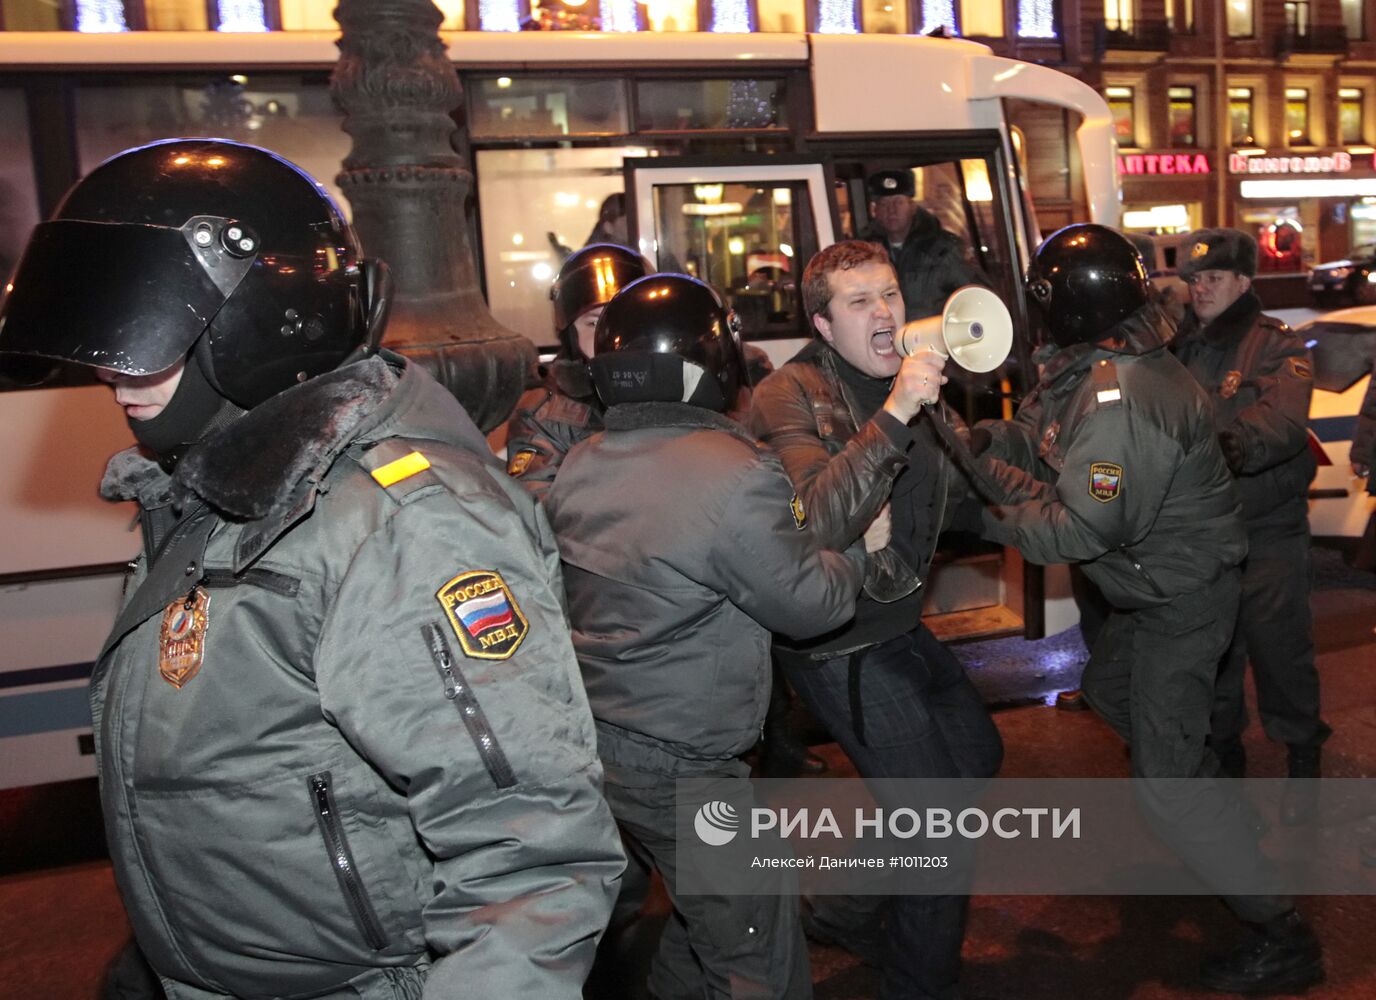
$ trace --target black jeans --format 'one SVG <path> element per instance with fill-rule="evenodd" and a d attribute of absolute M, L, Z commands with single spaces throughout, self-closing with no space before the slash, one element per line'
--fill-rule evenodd
<path fill-rule="evenodd" d="M 780 655 L 788 678 L 799 697 L 845 751 L 862 777 L 869 779 L 930 778 L 990 778 L 998 772 L 1003 754 L 1002 739 L 958 659 L 921 623 L 910 632 L 852 654 L 817 661 L 786 652 Z M 895 897 L 850 897 L 817 903 L 821 923 L 846 921 L 852 931 L 861 930 L 854 925 L 867 919 L 877 926 L 878 908 L 887 902 L 888 943 L 881 996 L 886 1000 L 943 1000 L 956 995 L 968 897 L 962 896 L 899 896 Z"/>

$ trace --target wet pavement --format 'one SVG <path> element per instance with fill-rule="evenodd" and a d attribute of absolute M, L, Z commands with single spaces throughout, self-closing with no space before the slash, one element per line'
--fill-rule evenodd
<path fill-rule="evenodd" d="M 1205 953 L 1226 946 L 1238 936 L 1238 926 L 1219 902 L 1209 897 L 1103 897 L 983 896 L 973 899 L 965 950 L 965 1000 L 1174 1000 L 1221 995 L 1192 989 L 1191 977 Z M 0 889 L 0 997 L 28 1000 L 87 1000 L 95 997 L 102 969 L 128 933 L 108 865 L 101 859 L 92 781 L 30 792 L 0 793 Z M 1013 639 L 955 647 L 991 706 L 1007 747 L 1002 777 L 1120 777 L 1128 772 L 1122 743 L 1089 712 L 1062 712 L 1046 704 L 1058 689 L 1074 683 L 1085 655 L 1075 630 L 1034 643 Z M 1376 754 L 1376 577 L 1347 568 L 1336 550 L 1316 547 L 1315 611 L 1325 716 L 1336 732 L 1325 748 L 1323 771 L 1329 777 L 1371 777 Z M 1315 1000 L 1376 1000 L 1376 896 L 1328 896 L 1301 900 L 1327 950 L 1328 981 L 1306 994 Z M 844 951 L 814 944 L 811 951 L 817 1000 L 862 1000 L 876 996 L 877 976 Z M 1284 775 L 1284 748 L 1268 744 L 1255 722 L 1248 734 L 1250 774 L 1261 778 Z M 830 761 L 832 778 L 853 773 L 833 744 L 816 748 Z"/>

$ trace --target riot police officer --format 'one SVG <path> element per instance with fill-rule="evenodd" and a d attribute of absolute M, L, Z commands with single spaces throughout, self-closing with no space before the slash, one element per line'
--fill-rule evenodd
<path fill-rule="evenodd" d="M 770 690 L 770 631 L 803 637 L 833 628 L 851 618 L 865 566 L 858 544 L 845 554 L 821 549 L 807 527 L 806 514 L 776 457 L 725 415 L 744 377 L 743 352 L 717 294 L 699 280 L 663 273 L 634 281 L 610 302 L 599 321 L 592 370 L 599 394 L 606 403 L 605 430 L 572 448 L 544 502 L 562 555 L 574 641 L 597 726 L 599 751 L 607 768 L 606 793 L 631 854 L 660 870 L 675 907 L 649 974 L 652 996 L 810 998 L 811 984 L 795 889 L 771 895 L 681 895 L 676 891 L 675 778 L 702 779 L 713 786 L 712 799 L 748 803 L 748 766 L 739 759 L 757 739 Z"/>
<path fill-rule="evenodd" d="M 1153 826 L 1257 933 L 1235 952 L 1207 961 L 1201 978 L 1209 988 L 1248 993 L 1297 991 L 1322 979 L 1322 949 L 1287 897 L 1266 893 L 1269 879 L 1247 819 L 1207 782 L 1189 793 L 1177 779 L 1216 775 L 1219 765 L 1207 748 L 1216 666 L 1231 638 L 1246 540 L 1232 481 L 1217 441 L 1208 399 L 1167 347 L 1172 327 L 1152 301 L 1142 261 L 1122 234 L 1098 225 L 1075 225 L 1052 234 L 1037 251 L 1026 275 L 1035 323 L 1045 343 L 1043 375 L 1013 420 L 981 424 L 972 434 L 976 484 L 992 503 L 983 516 L 987 536 L 1018 548 L 1032 563 L 1078 563 L 1112 606 L 1085 671 L 1081 686 L 1090 705 L 1130 744 L 1135 789 Z"/>
<path fill-rule="evenodd" d="M 521 480 L 537 497 L 543 497 L 571 446 L 601 429 L 604 408 L 593 387 L 587 367 L 594 350 L 593 336 L 601 311 L 616 293 L 651 270 L 644 258 L 623 246 L 598 242 L 583 248 L 566 259 L 550 291 L 561 348 L 552 362 L 540 370 L 540 385 L 523 393 L 508 423 L 507 453 L 509 474 Z"/>
<path fill-rule="evenodd" d="M 531 499 L 505 476 L 460 405 L 420 368 L 378 347 L 388 309 L 384 268 L 365 258 L 341 214 L 314 179 L 268 151 L 219 140 L 172 140 L 121 153 L 89 173 L 33 235 L 0 312 L 0 352 L 87 367 L 110 385 L 140 446 L 113 457 L 101 488 L 106 497 L 138 502 L 145 546 L 91 679 L 91 698 L 103 809 L 114 872 L 139 944 L 172 997 L 285 996 L 343 998 L 468 994 L 474 982 L 499 995 L 577 998 L 624 862 L 601 790 L 592 726 L 564 619 L 555 552 Z"/>
<path fill-rule="evenodd" d="M 1321 745 L 1332 732 L 1320 716 L 1320 680 L 1316 669 L 1310 596 L 1308 489 L 1317 467 L 1309 447 L 1307 424 L 1312 385 L 1312 360 L 1304 342 L 1279 321 L 1267 316 L 1250 284 L 1256 270 L 1257 245 L 1250 236 L 1235 229 L 1195 231 L 1180 246 L 1178 272 L 1189 288 L 1190 302 L 1171 349 L 1209 395 L 1223 454 L 1236 481 L 1250 548 L 1243 566 L 1242 597 L 1236 631 L 1219 671 L 1210 743 L 1232 777 L 1244 776 L 1245 754 L 1241 740 L 1247 721 L 1243 681 L 1248 660 L 1253 666 L 1258 709 L 1267 737 L 1287 745 L 1290 782 L 1282 808 L 1282 819 L 1290 824 L 1313 818 L 1316 809 Z"/>

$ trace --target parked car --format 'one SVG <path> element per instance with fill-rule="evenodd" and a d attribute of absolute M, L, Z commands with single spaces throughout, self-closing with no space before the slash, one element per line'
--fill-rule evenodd
<path fill-rule="evenodd" d="M 1349 452 L 1358 413 L 1376 362 L 1376 304 L 1336 310 L 1297 326 L 1296 333 L 1304 339 L 1314 358 L 1314 385 L 1309 424 L 1330 464 L 1321 464 L 1310 491 L 1310 527 L 1315 536 L 1360 537 L 1376 502 L 1376 498 L 1367 494 L 1364 481 L 1354 477 L 1350 465 Z"/>
<path fill-rule="evenodd" d="M 1309 276 L 1309 286 L 1312 297 L 1317 304 L 1328 307 L 1339 305 L 1376 305 L 1376 244 L 1368 244 L 1355 247 L 1348 258 L 1320 264 L 1313 268 Z"/>

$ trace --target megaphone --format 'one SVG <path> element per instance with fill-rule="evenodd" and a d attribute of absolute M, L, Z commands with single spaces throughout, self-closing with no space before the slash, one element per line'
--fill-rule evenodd
<path fill-rule="evenodd" d="M 908 322 L 894 339 L 896 352 L 905 358 L 925 350 L 931 350 L 971 372 L 983 373 L 995 370 L 1011 352 L 1013 331 L 1012 319 L 1005 305 L 994 292 L 981 286 L 967 284 L 949 297 L 941 314 Z"/>

